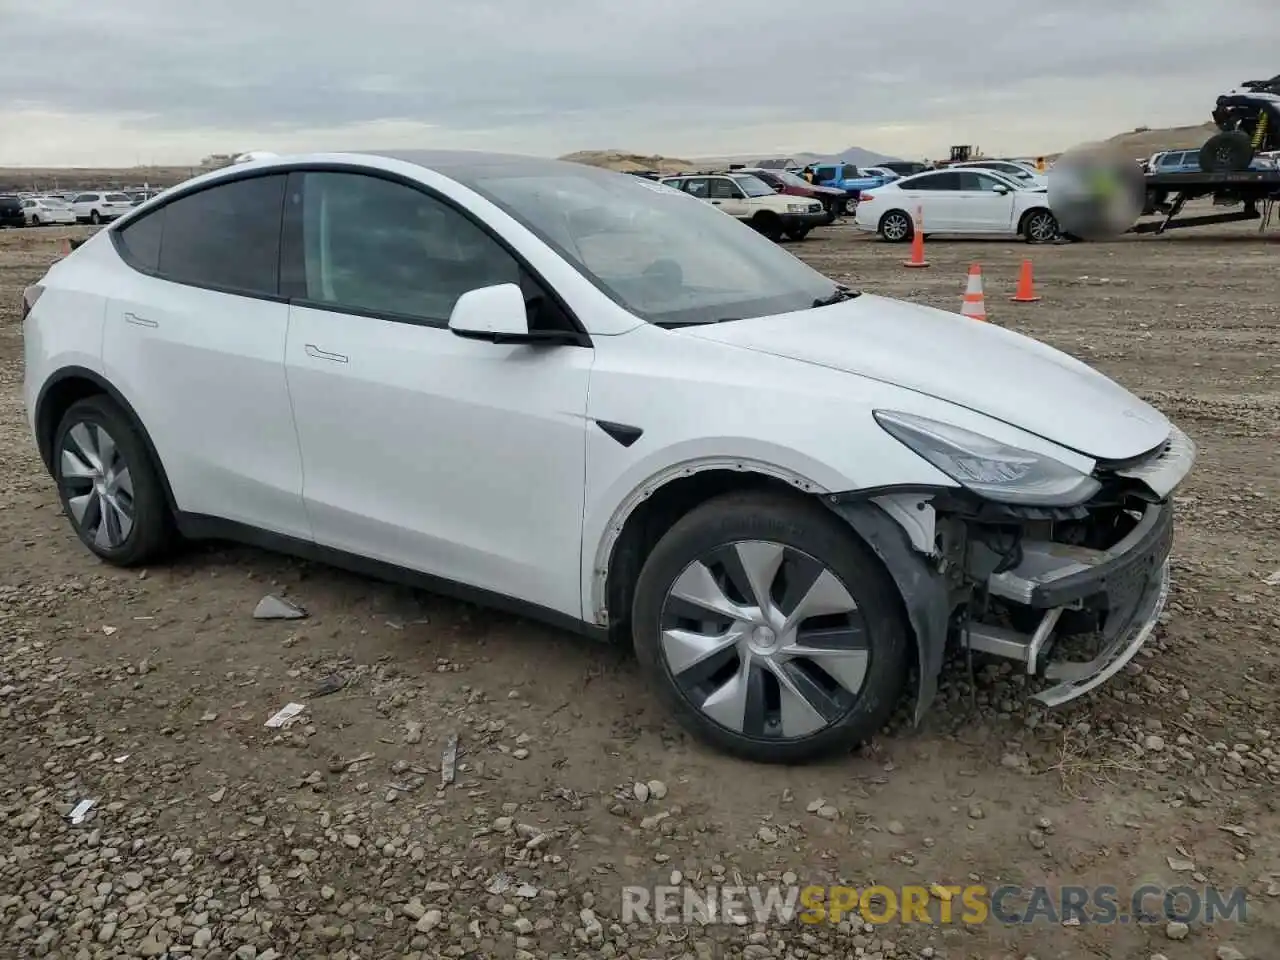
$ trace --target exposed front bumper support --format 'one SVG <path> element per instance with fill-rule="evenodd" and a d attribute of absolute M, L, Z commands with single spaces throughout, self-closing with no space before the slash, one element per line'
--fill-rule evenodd
<path fill-rule="evenodd" d="M 1024 663 L 1027 674 L 1060 682 L 1033 697 L 1051 707 L 1076 699 L 1109 679 L 1134 657 L 1151 634 L 1166 603 L 1169 587 L 1168 557 L 1172 546 L 1173 520 L 1170 503 L 1150 503 L 1134 528 L 1109 550 L 1096 550 L 1045 541 L 1024 541 L 1021 561 L 1012 569 L 990 577 L 990 594 L 1018 607 L 1041 613 L 1038 625 L 1030 634 L 993 624 L 976 622 L 968 626 L 969 643 L 972 649 Z M 1059 620 L 1066 611 L 1087 607 L 1107 613 L 1097 654 L 1088 663 L 1051 659 Z"/>
<path fill-rule="evenodd" d="M 1048 706 L 1058 706 L 1091 691 L 1114 676 L 1134 657 L 1149 638 L 1166 604 L 1170 582 L 1169 567 L 1165 562 L 1156 577 L 1148 582 L 1134 612 L 1124 627 L 1116 632 L 1094 659 L 1087 662 L 1051 661 L 1041 669 L 1042 654 L 1065 607 L 1057 607 L 1046 610 L 1036 630 L 1031 636 L 995 625 L 973 624 L 970 629 L 969 642 L 974 650 L 1024 662 L 1029 675 L 1042 674 L 1048 679 L 1061 682 L 1032 696 Z"/>

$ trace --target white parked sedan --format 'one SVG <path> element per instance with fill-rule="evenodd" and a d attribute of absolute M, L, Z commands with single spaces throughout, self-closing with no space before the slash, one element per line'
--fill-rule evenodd
<path fill-rule="evenodd" d="M 1038 189 L 1025 189 L 1020 184 L 992 171 L 948 168 L 907 177 L 861 193 L 854 221 L 859 229 L 880 234 L 885 240 L 903 243 L 912 239 L 917 211 L 923 220 L 923 229 L 928 234 L 991 234 L 1024 236 L 1029 242 L 1048 242 L 1058 237 L 1058 224 L 1048 205 L 1048 194 Z"/>
<path fill-rule="evenodd" d="M 949 165 L 946 169 L 980 169 L 989 170 L 1016 182 L 1025 189 L 1047 190 L 1048 186 L 1047 176 L 1020 162 L 996 160 L 973 160 Z"/>
<path fill-rule="evenodd" d="M 56 197 L 35 197 L 22 200 L 23 212 L 28 226 L 37 226 L 57 224 L 72 224 L 76 223 L 76 217 L 70 205 L 63 199 Z"/>
<path fill-rule="evenodd" d="M 61 259 L 24 294 L 25 400 L 33 436 L 73 530 L 93 554 L 115 565 L 154 563 L 178 535 L 240 539 L 509 607 L 586 634 L 630 642 L 663 703 L 694 733 L 738 755 L 761 761 L 795 761 L 877 733 L 908 687 L 919 718 L 934 696 L 949 643 L 1014 660 L 1050 706 L 1079 696 L 1121 670 L 1149 637 L 1167 597 L 1174 492 L 1193 465 L 1194 445 L 1157 410 L 1080 361 L 1000 327 L 842 287 L 710 204 L 644 179 L 567 162 L 464 153 L 391 155 L 339 154 L 253 160 L 201 176 L 138 208 Z"/>

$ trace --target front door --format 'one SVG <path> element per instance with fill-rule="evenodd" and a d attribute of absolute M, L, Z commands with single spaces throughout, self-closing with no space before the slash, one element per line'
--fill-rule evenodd
<path fill-rule="evenodd" d="M 709 192 L 710 202 L 726 213 L 737 218 L 746 218 L 750 213 L 749 206 L 744 192 L 730 177 L 714 177 L 709 179 Z"/>
<path fill-rule="evenodd" d="M 532 296 L 540 292 L 513 255 L 476 224 L 443 200 L 413 187 L 360 172 L 293 173 L 288 190 L 284 261 L 292 297 L 285 366 L 304 460 L 304 498 L 318 543 L 518 599 L 576 617 L 581 613 L 580 560 L 584 489 L 587 387 L 594 352 L 588 347 L 500 345 L 457 337 L 446 326 L 453 305 L 466 290 L 516 281 Z M 537 314 L 531 323 L 557 324 L 554 314 Z"/>
<path fill-rule="evenodd" d="M 954 192 L 956 215 L 956 232 L 977 234 L 988 233 L 1012 233 L 1015 200 L 1012 189 L 993 176 L 976 171 L 958 171 L 960 189 Z"/>

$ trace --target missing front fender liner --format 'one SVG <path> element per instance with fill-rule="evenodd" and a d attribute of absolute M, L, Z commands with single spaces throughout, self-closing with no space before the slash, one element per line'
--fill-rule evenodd
<path fill-rule="evenodd" d="M 918 658 L 919 678 L 913 722 L 918 725 L 935 697 L 945 652 L 951 609 L 949 592 L 943 575 L 930 564 L 927 558 L 912 548 L 908 535 L 882 508 L 867 501 L 839 502 L 824 500 L 829 507 L 854 529 L 880 559 L 900 591 L 906 613 L 915 635 Z"/>

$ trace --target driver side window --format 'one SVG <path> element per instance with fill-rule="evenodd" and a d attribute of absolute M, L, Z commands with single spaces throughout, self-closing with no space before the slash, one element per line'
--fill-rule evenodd
<path fill-rule="evenodd" d="M 443 325 L 462 293 L 501 283 L 516 283 L 529 292 L 524 273 L 516 259 L 482 228 L 449 204 L 403 184 L 360 173 L 308 172 L 290 178 L 289 215 L 301 230 L 301 262 L 291 266 L 302 275 L 289 278 L 297 298 L 315 306 Z"/>

